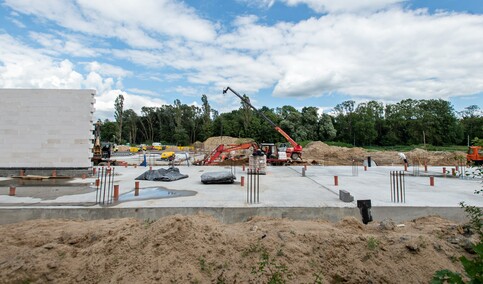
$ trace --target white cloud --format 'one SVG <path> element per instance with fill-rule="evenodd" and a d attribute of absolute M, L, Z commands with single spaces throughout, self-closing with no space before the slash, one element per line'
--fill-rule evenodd
<path fill-rule="evenodd" d="M 124 77 L 131 76 L 133 72 L 124 69 L 120 67 L 104 63 L 100 63 L 96 61 L 86 63 L 85 69 L 90 72 L 96 72 L 100 74 L 105 76 Z"/>
<path fill-rule="evenodd" d="M 96 114 L 95 112 L 96 119 L 102 119 L 100 120 L 108 119 L 112 120 L 114 115 L 114 104 L 117 97 L 122 94 L 124 98 L 124 109 L 133 109 L 137 114 L 141 114 L 141 108 L 144 106 L 155 107 L 159 107 L 166 104 L 164 100 L 136 95 L 120 90 L 113 89 L 115 90 L 110 90 L 99 95 L 96 99 Z"/>
<path fill-rule="evenodd" d="M 245 15 L 234 19 L 231 31 L 214 28 L 220 23 L 211 23 L 198 16 L 194 10 L 182 2 L 148 0 L 141 4 L 128 1 L 117 1 L 116 5 L 92 0 L 64 1 L 47 0 L 42 2 L 22 0 L 14 1 L 6 0 L 5 4 L 22 13 L 32 14 L 45 21 L 52 21 L 70 30 L 50 33 L 31 32 L 30 37 L 42 45 L 42 49 L 28 48 L 7 35 L 0 36 L 0 86 L 37 85 L 94 87 L 103 95 L 115 89 L 122 89 L 122 78 L 134 75 L 142 80 L 155 80 L 162 84 L 167 80 L 186 85 L 172 91 L 177 95 L 206 93 L 224 109 L 240 103 L 233 98 L 220 97 L 221 90 L 228 85 L 251 96 L 262 90 L 274 89 L 274 96 L 300 98 L 344 94 L 355 100 L 370 99 L 393 101 L 405 98 L 444 98 L 472 95 L 483 91 L 483 42 L 480 36 L 483 32 L 483 16 L 453 13 L 428 14 L 425 10 L 406 10 L 397 7 L 400 0 L 319 1 L 283 0 L 289 5 L 307 4 L 316 11 L 328 14 L 303 20 L 296 23 L 279 22 L 273 25 L 265 24 L 255 15 Z M 91 43 L 112 38 L 123 40 L 133 48 L 127 49 L 117 47 L 113 50 L 90 48 Z M 118 59 L 126 60 L 143 67 L 142 73 L 128 70 L 102 61 L 113 62 Z M 77 63 L 71 58 L 65 60 L 66 55 L 96 57 L 87 63 Z M 149 95 L 150 90 L 131 88 L 132 92 L 141 95 Z M 75 70 L 82 64 L 86 65 L 86 72 Z M 264 5 L 273 5 L 273 1 L 262 1 Z"/>
<path fill-rule="evenodd" d="M 407 1 L 408 0 L 280 0 L 290 6 L 294 6 L 302 4 L 306 4 L 310 8 L 315 11 L 319 13 L 330 13 L 353 12 L 368 12 L 375 11 L 389 7 L 394 5 L 400 3 Z"/>
<path fill-rule="evenodd" d="M 108 49 L 102 48 L 97 48 L 89 46 L 90 43 L 92 43 L 92 39 L 85 36 L 80 35 L 68 34 L 59 32 L 51 33 L 30 32 L 29 34 L 30 38 L 40 44 L 44 48 L 43 52 L 47 54 L 59 56 L 60 54 L 77 57 L 98 57 L 101 55 L 110 53 Z"/>
<path fill-rule="evenodd" d="M 26 46 L 16 40 L 10 36 L 5 34 L 0 34 L 0 87 L 7 88 L 80 88 L 82 84 L 83 76 L 75 70 L 72 62 L 68 60 L 54 60 L 34 49 Z"/>
<path fill-rule="evenodd" d="M 103 37 L 115 37 L 134 47 L 141 48 L 158 48 L 162 47 L 161 41 L 154 35 L 162 36 L 179 37 L 191 40 L 204 42 L 214 40 L 216 33 L 213 26 L 210 22 L 199 17 L 192 8 L 181 2 L 165 0 L 146 0 L 141 3 L 126 0 L 118 1 L 114 4 L 108 1 L 86 0 L 69 1 L 53 0 L 36 1 L 32 0 L 6 0 L 4 4 L 19 12 L 36 16 L 42 19 L 52 21 L 65 28 L 75 31 Z"/>

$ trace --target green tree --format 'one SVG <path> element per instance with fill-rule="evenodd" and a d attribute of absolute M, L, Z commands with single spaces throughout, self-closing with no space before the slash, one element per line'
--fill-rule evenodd
<path fill-rule="evenodd" d="M 318 108 L 316 107 L 303 107 L 301 113 L 301 126 L 305 132 L 305 136 L 300 137 L 301 139 L 306 140 L 317 140 L 318 138 L 318 123 L 319 119 L 318 114 Z"/>
<path fill-rule="evenodd" d="M 154 124 L 156 120 L 156 109 L 152 107 L 145 107 L 145 106 L 141 108 L 141 113 L 142 115 L 140 119 L 141 131 L 143 135 L 145 144 L 146 143 L 150 143 L 154 142 Z"/>
<path fill-rule="evenodd" d="M 353 131 L 355 119 L 354 111 L 355 109 L 355 101 L 349 100 L 350 101 L 345 101 L 335 106 L 334 110 L 336 114 L 334 118 L 334 125 L 337 131 L 337 135 L 336 140 L 347 143 L 354 143 L 354 135 Z"/>
<path fill-rule="evenodd" d="M 337 133 L 332 121 L 332 117 L 330 115 L 323 113 L 320 117 L 318 123 L 318 137 L 317 139 L 321 141 L 329 141 L 335 138 Z"/>
<path fill-rule="evenodd" d="M 132 144 L 136 144 L 137 135 L 138 129 L 138 120 L 139 120 L 138 116 L 135 111 L 131 109 L 128 109 L 124 111 L 123 116 L 124 116 L 123 120 L 125 123 L 125 130 L 127 131 L 127 135 L 129 138 L 129 143 Z"/>
<path fill-rule="evenodd" d="M 371 145 L 375 143 L 378 136 L 378 133 L 376 129 L 377 123 L 381 115 L 381 109 L 377 102 L 372 101 L 368 103 L 360 103 L 356 108 L 354 114 L 356 120 L 353 127 L 356 144 L 365 145 Z"/>
<path fill-rule="evenodd" d="M 183 125 L 183 111 L 181 102 L 178 99 L 174 101 L 174 117 L 175 125 L 174 138 L 177 144 L 180 145 L 187 145 L 189 142 L 189 137 L 187 132 Z"/>
<path fill-rule="evenodd" d="M 462 111 L 458 114 L 461 116 L 461 124 L 463 128 L 464 136 L 465 138 L 469 138 L 470 141 L 475 139 L 475 138 L 479 137 L 483 138 L 483 118 L 481 109 L 476 105 L 472 105 L 467 107 Z"/>
<path fill-rule="evenodd" d="M 212 135 L 213 127 L 211 118 L 212 110 L 207 97 L 206 95 L 202 95 L 202 121 L 201 134 L 200 136 L 203 141 L 210 137 Z"/>
<path fill-rule="evenodd" d="M 117 140 L 118 130 L 118 125 L 116 122 L 112 122 L 107 119 L 101 124 L 100 134 L 101 140 L 102 141 L 110 142 L 114 142 Z"/>

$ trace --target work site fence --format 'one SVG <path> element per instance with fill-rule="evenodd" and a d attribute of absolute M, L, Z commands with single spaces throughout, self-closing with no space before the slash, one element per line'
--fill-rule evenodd
<path fill-rule="evenodd" d="M 247 188 L 247 203 L 250 204 L 259 203 L 260 180 L 260 171 L 258 170 L 248 169 L 247 172 L 247 180 L 246 184 Z"/>
<path fill-rule="evenodd" d="M 391 202 L 398 203 L 405 203 L 406 200 L 405 195 L 406 192 L 405 177 L 404 171 L 391 171 L 390 174 L 391 199 Z"/>
<path fill-rule="evenodd" d="M 96 204 L 105 205 L 113 203 L 114 187 L 114 175 L 115 167 L 102 167 L 97 169 L 96 192 Z"/>

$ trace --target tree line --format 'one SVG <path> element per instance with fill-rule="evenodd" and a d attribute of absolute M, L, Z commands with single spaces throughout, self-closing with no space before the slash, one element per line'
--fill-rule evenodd
<path fill-rule="evenodd" d="M 422 100 L 406 99 L 394 104 L 385 104 L 375 101 L 362 102 L 357 104 L 353 100 L 344 101 L 336 106 L 332 115 L 318 112 L 318 107 L 307 106 L 299 110 L 291 106 L 272 108 L 264 106 L 258 110 L 285 131 L 296 141 L 330 141 L 344 143 L 356 146 L 383 146 L 429 144 L 437 146 L 466 144 L 467 139 L 483 138 L 483 119 L 480 108 L 476 105 L 472 105 L 457 113 L 449 101 L 438 99 Z M 140 115 L 131 109 L 123 109 L 123 98 L 120 94 L 115 103 L 115 121 L 104 120 L 101 127 L 101 140 L 122 144 L 150 144 L 154 142 L 175 145 L 190 145 L 197 141 L 203 141 L 212 136 L 227 136 L 251 138 L 258 142 L 286 142 L 284 138 L 263 118 L 242 101 L 239 109 L 222 114 L 211 108 L 206 95 L 201 95 L 202 106 L 185 105 L 176 99 L 172 105 L 164 105 L 160 107 L 142 107 Z"/>

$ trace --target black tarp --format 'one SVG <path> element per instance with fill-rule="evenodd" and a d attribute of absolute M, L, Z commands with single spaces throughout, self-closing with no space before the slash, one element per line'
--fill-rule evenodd
<path fill-rule="evenodd" d="M 175 181 L 181 179 L 188 178 L 188 175 L 181 174 L 179 170 L 180 169 L 175 167 L 171 167 L 167 169 L 160 168 L 162 169 L 154 170 L 149 170 L 145 172 L 136 178 L 136 180 L 140 180 L 161 181 Z"/>
<path fill-rule="evenodd" d="M 233 183 L 236 178 L 231 172 L 206 172 L 208 173 L 203 173 L 201 176 L 201 182 L 205 184 L 226 184 Z"/>

